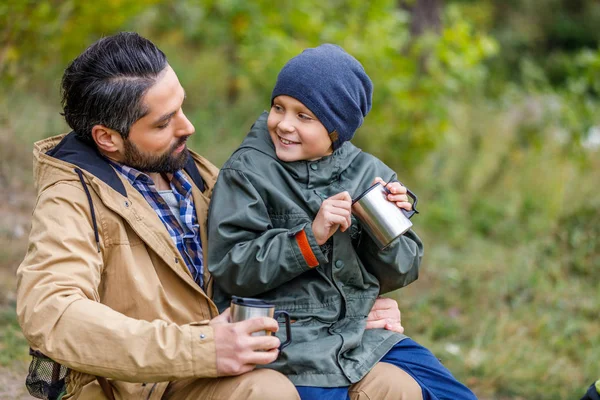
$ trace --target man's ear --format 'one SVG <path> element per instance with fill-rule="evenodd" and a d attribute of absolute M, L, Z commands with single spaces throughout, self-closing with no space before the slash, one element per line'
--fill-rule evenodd
<path fill-rule="evenodd" d="M 112 129 L 106 127 L 102 125 L 95 125 L 92 129 L 92 137 L 96 144 L 99 150 L 104 153 L 112 154 L 120 152 L 123 148 L 123 139 L 119 133 Z"/>

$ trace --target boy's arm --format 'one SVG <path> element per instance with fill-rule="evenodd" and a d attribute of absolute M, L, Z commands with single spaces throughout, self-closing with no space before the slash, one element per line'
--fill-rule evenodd
<path fill-rule="evenodd" d="M 309 218 L 290 229 L 273 228 L 266 206 L 258 192 L 243 172 L 233 169 L 222 169 L 212 197 L 209 214 L 208 231 L 208 268 L 219 287 L 229 294 L 240 296 L 254 296 L 277 287 L 306 271 L 328 261 L 320 249 L 313 235 Z"/>
<path fill-rule="evenodd" d="M 411 229 L 395 240 L 385 250 L 380 250 L 378 246 L 365 230 L 363 230 L 357 250 L 359 257 L 367 269 L 377 277 L 380 283 L 380 293 L 386 293 L 401 288 L 415 281 L 418 277 L 418 271 L 423 254 L 423 244 L 419 237 Z M 383 182 L 387 183 L 398 180 L 396 173 L 380 161 L 378 159 L 378 169 L 376 173 L 378 177 L 383 177 Z"/>
<path fill-rule="evenodd" d="M 363 230 L 357 252 L 361 260 L 367 269 L 377 277 L 380 283 L 380 293 L 384 293 L 404 287 L 417 279 L 419 266 L 423 255 L 423 244 L 419 237 L 411 230 L 408 231 L 392 242 L 392 244 L 383 250 L 380 249 L 367 232 Z"/>

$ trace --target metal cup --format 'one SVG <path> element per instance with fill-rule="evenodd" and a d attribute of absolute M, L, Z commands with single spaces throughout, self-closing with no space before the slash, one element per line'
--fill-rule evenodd
<path fill-rule="evenodd" d="M 416 195 L 407 189 L 407 195 L 413 199 L 413 209 L 408 211 L 397 207 L 395 203 L 388 200 L 387 197 L 391 192 L 384 186 L 381 183 L 377 182 L 356 198 L 352 204 L 352 212 L 361 222 L 363 227 L 382 250 L 388 246 L 398 237 L 406 232 L 412 225 L 410 218 L 417 212 L 416 207 L 418 199 Z"/>
<path fill-rule="evenodd" d="M 277 320 L 281 317 L 283 317 L 285 321 L 286 331 L 286 341 L 281 343 L 279 350 L 281 350 L 289 345 L 292 341 L 291 324 L 289 313 L 285 311 L 275 311 L 275 306 L 260 299 L 238 297 L 236 296 L 232 296 L 231 305 L 231 316 L 232 322 L 237 322 L 256 317 L 269 317 Z M 270 331 L 263 330 L 252 333 L 253 336 L 260 336 L 270 335 L 274 334 Z"/>

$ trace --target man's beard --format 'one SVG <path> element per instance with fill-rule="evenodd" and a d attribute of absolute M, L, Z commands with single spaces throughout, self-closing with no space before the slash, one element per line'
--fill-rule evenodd
<path fill-rule="evenodd" d="M 188 149 L 184 148 L 179 154 L 173 155 L 174 150 L 185 143 L 188 137 L 187 136 L 180 139 L 167 151 L 161 155 L 149 155 L 139 150 L 137 146 L 128 139 L 124 139 L 124 157 L 123 164 L 146 173 L 173 173 L 183 168 L 187 161 L 189 154 Z"/>

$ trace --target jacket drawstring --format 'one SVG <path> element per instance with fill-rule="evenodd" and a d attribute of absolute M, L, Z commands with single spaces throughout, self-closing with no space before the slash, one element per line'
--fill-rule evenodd
<path fill-rule="evenodd" d="M 99 233 L 98 231 L 93 202 L 88 188 L 84 180 L 82 171 L 78 168 L 73 169 L 78 175 L 87 197 L 90 207 L 91 211 L 91 215 L 96 243 L 97 245 L 98 253 L 100 253 Z"/>

